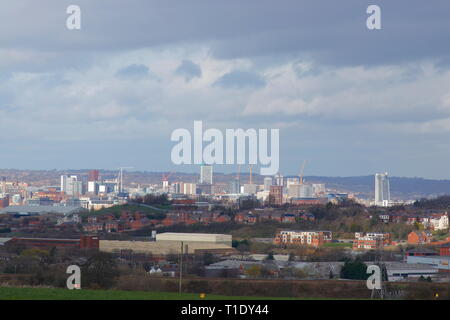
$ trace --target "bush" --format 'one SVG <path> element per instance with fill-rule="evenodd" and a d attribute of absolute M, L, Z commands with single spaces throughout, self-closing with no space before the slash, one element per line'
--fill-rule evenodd
<path fill-rule="evenodd" d="M 369 275 L 367 273 L 367 266 L 358 258 L 353 261 L 347 259 L 341 269 L 340 276 L 343 279 L 366 280 L 367 279 Z"/>
<path fill-rule="evenodd" d="M 108 253 L 102 252 L 97 252 L 91 256 L 88 260 L 81 268 L 81 275 L 82 287 L 92 288 L 99 289 L 108 289 L 112 287 L 115 283 L 116 279 L 119 275 L 118 269 L 115 261 L 112 255 Z"/>

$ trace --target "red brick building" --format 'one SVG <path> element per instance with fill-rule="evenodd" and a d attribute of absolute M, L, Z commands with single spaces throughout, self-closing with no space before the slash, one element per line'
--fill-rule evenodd
<path fill-rule="evenodd" d="M 283 203 L 283 186 L 270 186 L 269 199 L 269 204 L 272 205 L 282 205 Z"/>
<path fill-rule="evenodd" d="M 308 245 L 318 247 L 322 246 L 324 243 L 328 243 L 332 241 L 332 231 L 299 231 L 285 230 L 281 230 L 275 235 L 274 244 L 285 244 Z"/>
<path fill-rule="evenodd" d="M 94 236 L 81 236 L 80 239 L 66 239 L 44 238 L 14 238 L 9 242 L 14 243 L 19 243 L 24 245 L 28 247 L 40 248 L 63 247 L 74 247 L 82 249 L 99 249 L 99 241 L 98 237 Z"/>
<path fill-rule="evenodd" d="M 356 232 L 355 235 L 355 239 L 353 242 L 353 250 L 363 249 L 366 250 L 380 249 L 385 245 L 391 245 L 391 233 L 370 233 Z"/>
<path fill-rule="evenodd" d="M 99 181 L 99 170 L 90 170 L 88 174 L 88 181 Z"/>
<path fill-rule="evenodd" d="M 407 240 L 408 244 L 423 244 L 430 243 L 432 239 L 432 236 L 430 232 L 424 231 L 414 231 L 408 234 L 408 238 Z"/>
<path fill-rule="evenodd" d="M 440 248 L 440 256 L 450 256 L 450 242 L 449 242 L 445 244 L 443 244 Z"/>
<path fill-rule="evenodd" d="M 5 198 L 0 198 L 0 208 L 5 208 L 9 206 L 9 198 L 7 197 L 3 197 Z"/>

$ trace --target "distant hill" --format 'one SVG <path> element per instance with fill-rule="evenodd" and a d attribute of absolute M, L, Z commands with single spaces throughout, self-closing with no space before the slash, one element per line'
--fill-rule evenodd
<path fill-rule="evenodd" d="M 446 194 L 450 194 L 450 180 L 437 180 L 420 178 L 394 177 L 389 177 L 391 194 L 391 197 L 405 199 L 417 199 L 423 197 L 432 197 Z M 328 188 L 334 188 L 338 190 L 344 190 L 350 192 L 358 193 L 362 196 L 372 198 L 374 197 L 374 175 L 368 176 L 344 177 L 329 177 L 315 176 L 305 177 L 305 181 L 325 183 Z"/>

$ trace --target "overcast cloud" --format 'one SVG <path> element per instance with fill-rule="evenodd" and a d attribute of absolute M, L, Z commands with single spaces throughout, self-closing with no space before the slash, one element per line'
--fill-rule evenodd
<path fill-rule="evenodd" d="M 192 130 L 193 120 L 203 120 L 204 127 L 227 128 L 279 128 L 281 148 L 280 161 L 281 171 L 286 174 L 296 174 L 303 159 L 309 160 L 305 175 L 364 175 L 386 170 L 392 175 L 449 178 L 448 160 L 450 153 L 450 3 L 446 0 L 423 1 L 415 0 L 378 1 L 354 0 L 280 0 L 239 1 L 183 0 L 108 0 L 34 1 L 18 0 L 0 4 L 0 121 L 2 154 L 0 168 L 114 168 L 125 165 L 152 171 L 176 169 L 195 171 L 199 168 L 175 168 L 170 162 L 170 133 L 180 126 Z M 368 4 L 380 4 L 382 11 L 382 30 L 370 31 L 365 28 Z M 66 27 L 66 7 L 71 4 L 80 5 L 82 12 L 82 29 L 70 32 Z M 235 167 L 220 167 L 220 171 L 234 171 Z"/>

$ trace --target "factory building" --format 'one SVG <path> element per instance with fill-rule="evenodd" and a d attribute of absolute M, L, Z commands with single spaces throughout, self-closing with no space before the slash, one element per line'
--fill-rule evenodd
<path fill-rule="evenodd" d="M 197 242 L 219 244 L 223 244 L 228 246 L 232 246 L 232 235 L 220 234 L 194 233 L 162 233 L 156 235 L 156 241 L 166 241 L 189 242 Z"/>
<path fill-rule="evenodd" d="M 9 240 L 7 244 L 21 244 L 27 247 L 36 248 L 41 248 L 64 247 L 71 247 L 83 249 L 99 249 L 99 241 L 98 237 L 94 236 L 81 236 L 80 239 L 68 239 L 46 238 L 32 238 L 14 237 Z"/>

